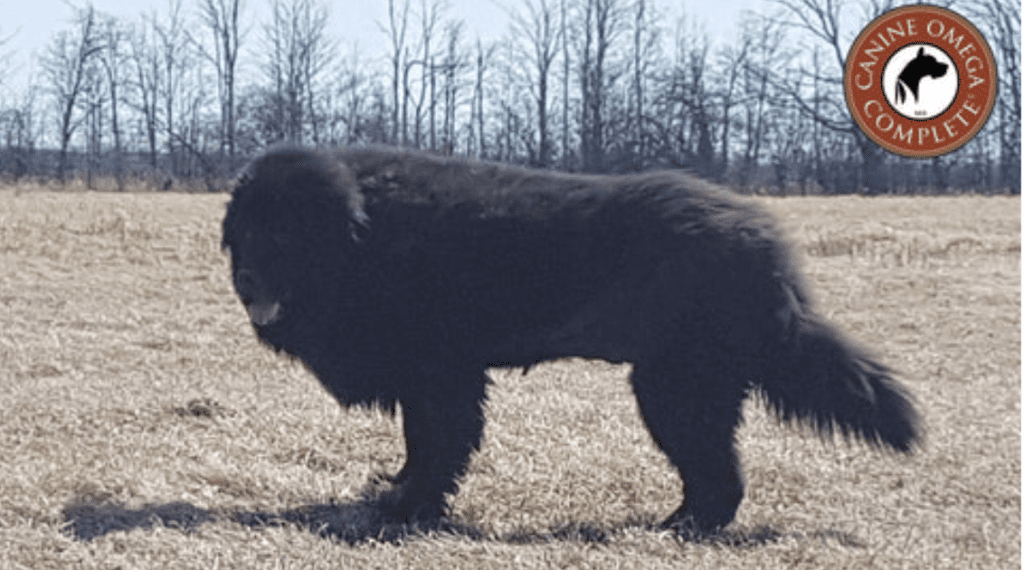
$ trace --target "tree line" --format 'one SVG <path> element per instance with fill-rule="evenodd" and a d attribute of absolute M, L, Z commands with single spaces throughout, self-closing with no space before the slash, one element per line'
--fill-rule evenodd
<path fill-rule="evenodd" d="M 986 126 L 973 141 L 949 155 L 926 160 L 900 158 L 881 149 L 857 129 L 844 103 L 842 73 L 851 37 L 870 20 L 900 3 L 889 0 L 775 0 L 771 14 L 745 14 L 728 40 L 714 44 L 686 14 L 666 14 L 648 0 L 521 0 L 507 7 L 510 25 L 500 40 L 481 42 L 444 0 L 387 0 L 385 18 L 375 23 L 386 40 L 384 53 L 364 54 L 334 35 L 327 0 L 268 0 L 258 22 L 243 0 L 169 0 L 164 9 L 129 20 L 104 15 L 89 4 L 76 8 L 73 20 L 50 38 L 44 53 L 31 63 L 30 85 L 0 99 L 0 177 L 11 182 L 25 178 L 60 184 L 79 178 L 92 188 L 102 178 L 122 189 L 143 184 L 165 189 L 183 185 L 218 190 L 240 165 L 269 145 L 282 142 L 316 145 L 391 144 L 546 168 L 586 172 L 626 172 L 679 166 L 745 191 L 777 194 L 1021 192 L 1020 4 L 1012 0 L 965 0 L 952 6 L 972 20 L 987 38 L 997 59 L 1000 83 L 997 104 Z M 0 35 L 0 84 L 11 68 L 10 36 Z"/>

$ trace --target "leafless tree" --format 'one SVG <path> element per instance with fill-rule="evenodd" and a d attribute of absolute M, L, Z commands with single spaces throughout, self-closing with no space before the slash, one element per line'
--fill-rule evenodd
<path fill-rule="evenodd" d="M 684 102 L 692 118 L 690 140 L 696 142 L 696 170 L 704 176 L 711 177 L 716 175 L 718 168 L 715 160 L 712 133 L 712 123 L 714 119 L 714 111 L 711 99 L 711 92 L 708 84 L 710 43 L 704 34 L 692 38 L 688 51 L 686 76 L 688 80 L 684 85 Z"/>
<path fill-rule="evenodd" d="M 485 48 L 479 38 L 476 43 L 475 56 L 475 76 L 471 111 L 469 144 L 467 150 L 469 155 L 481 158 L 488 158 L 487 149 L 487 141 L 485 131 L 485 77 L 495 49 L 494 43 Z"/>
<path fill-rule="evenodd" d="M 235 110 L 236 74 L 239 52 L 244 36 L 241 30 L 241 17 L 246 5 L 242 0 L 200 0 L 200 16 L 212 37 L 213 53 L 202 47 L 202 43 L 197 42 L 205 58 L 213 64 L 217 75 L 218 98 L 220 109 L 220 142 L 222 154 L 226 149 L 229 170 L 234 170 L 236 159 L 236 127 Z"/>
<path fill-rule="evenodd" d="M 164 16 L 158 16 L 154 11 L 151 15 L 151 25 L 157 39 L 160 67 L 159 93 L 163 110 L 163 129 L 166 142 L 171 174 L 176 177 L 179 173 L 177 145 L 178 139 L 176 128 L 177 112 L 181 102 L 183 77 L 189 65 L 185 32 L 185 21 L 182 12 L 182 0 L 168 0 L 168 13 Z"/>
<path fill-rule="evenodd" d="M 33 76 L 29 74 L 30 78 L 28 88 L 21 92 L 16 92 L 10 89 L 0 90 L 0 133 L 5 149 L 0 154 L 0 169 L 16 180 L 32 172 L 32 155 L 35 151 L 39 129 L 36 102 L 38 91 L 37 84 Z M 5 80 L 11 69 L 11 62 L 15 54 L 14 50 L 8 50 L 4 47 L 14 38 L 16 33 L 5 37 L 0 27 L 0 87 L 4 86 Z"/>
<path fill-rule="evenodd" d="M 659 23 L 661 16 L 656 5 L 651 5 L 645 0 L 634 0 L 633 11 L 631 64 L 632 72 L 632 81 L 629 91 L 628 107 L 626 111 L 627 122 L 618 136 L 621 140 L 617 146 L 627 154 L 628 162 L 620 159 L 621 167 L 633 170 L 642 170 L 651 160 L 649 142 L 649 131 L 652 121 L 648 108 L 648 104 L 652 93 L 648 85 L 664 66 L 661 47 L 663 26 Z"/>
<path fill-rule="evenodd" d="M 570 108 L 569 91 L 572 61 L 570 55 L 570 37 L 568 25 L 568 13 L 567 0 L 560 0 L 560 13 L 559 32 L 561 40 L 562 68 L 562 104 L 561 137 L 561 167 L 564 171 L 569 169 L 570 161 L 570 151 L 569 134 L 570 130 L 569 113 Z"/>
<path fill-rule="evenodd" d="M 120 125 L 119 102 L 124 95 L 122 85 L 124 81 L 126 57 L 125 47 L 126 33 L 124 29 L 114 17 L 108 17 L 104 19 L 102 32 L 104 41 L 104 48 L 99 54 L 99 60 L 104 70 L 107 82 L 107 91 L 109 95 L 111 124 L 110 130 L 114 140 L 113 170 L 118 190 L 124 191 L 123 164 L 123 153 L 122 130 Z"/>
<path fill-rule="evenodd" d="M 352 49 L 347 58 L 342 59 L 338 72 L 340 79 L 335 85 L 336 101 L 335 107 L 338 120 L 346 128 L 343 136 L 331 134 L 330 139 L 330 144 L 338 144 L 351 145 L 361 140 L 362 134 L 361 126 L 366 112 L 365 103 L 368 98 L 366 92 L 368 80 L 361 66 L 360 53 L 358 49 Z"/>
<path fill-rule="evenodd" d="M 423 122 L 423 106 L 428 100 L 428 85 L 429 87 L 429 143 L 431 151 L 436 148 L 436 72 L 432 42 L 436 29 L 448 8 L 447 0 L 421 0 L 420 12 L 421 24 L 419 41 L 421 50 L 420 58 L 416 60 L 406 58 L 403 82 L 402 132 L 407 133 L 407 107 L 412 94 L 408 81 L 409 73 L 414 65 L 420 70 L 419 93 L 414 99 L 413 144 L 416 148 L 422 148 Z"/>
<path fill-rule="evenodd" d="M 43 60 L 43 66 L 49 88 L 54 96 L 58 114 L 60 151 L 57 175 L 59 183 L 65 185 L 69 144 L 82 119 L 75 114 L 89 67 L 103 47 L 97 23 L 97 14 L 90 4 L 76 12 L 73 31 L 63 30 L 55 35 L 48 48 Z"/>
<path fill-rule="evenodd" d="M 719 55 L 719 64 L 721 75 L 721 103 L 720 110 L 722 114 L 720 144 L 720 172 L 723 176 L 729 168 L 730 130 L 732 123 L 731 111 L 737 100 L 738 84 L 745 68 L 753 39 L 749 34 L 741 34 L 737 46 L 728 45 L 723 48 Z"/>
<path fill-rule="evenodd" d="M 775 90 L 770 78 L 779 76 L 779 67 L 784 67 L 787 62 L 786 55 L 782 50 L 784 38 L 783 28 L 774 19 L 758 16 L 753 16 L 745 19 L 740 26 L 744 44 L 749 42 L 749 53 L 742 68 L 740 87 L 742 94 L 742 114 L 743 158 L 738 177 L 739 186 L 745 189 L 761 158 L 761 150 L 767 130 L 767 116 L 772 105 L 770 99 Z"/>
<path fill-rule="evenodd" d="M 4 81 L 9 73 L 10 63 L 14 55 L 14 51 L 6 49 L 5 47 L 13 38 L 15 34 L 4 37 L 3 34 L 3 28 L 0 26 L 0 85 L 4 85 Z M 0 99 L 0 103 L 4 103 L 2 99 Z"/>
<path fill-rule="evenodd" d="M 104 76 L 101 63 L 103 50 L 87 65 L 82 83 L 81 96 L 79 100 L 81 113 L 84 119 L 85 149 L 84 159 L 86 188 L 94 189 L 94 176 L 100 168 L 105 130 L 104 120 L 105 112 L 104 106 L 108 104 L 110 95 Z"/>
<path fill-rule="evenodd" d="M 494 149 L 491 155 L 495 160 L 513 162 L 518 158 L 519 125 L 520 121 L 516 107 L 519 86 L 516 71 L 510 62 L 515 60 L 515 50 L 510 42 L 502 42 L 499 54 L 500 72 L 495 74 L 496 103 L 500 110 L 496 115 L 496 124 L 494 142 Z"/>
<path fill-rule="evenodd" d="M 2 110 L 0 110 L 0 120 L 2 124 L 0 130 L 3 134 L 3 141 L 6 148 L 10 150 L 31 151 L 35 148 L 40 130 L 39 117 L 37 110 L 38 87 L 35 82 L 31 81 L 28 88 Z"/>
<path fill-rule="evenodd" d="M 531 164 L 544 167 L 550 163 L 552 151 L 549 133 L 548 115 L 549 111 L 549 85 L 551 70 L 558 52 L 557 48 L 562 30 L 556 23 L 556 16 L 553 7 L 548 0 L 524 0 L 525 14 L 515 11 L 511 11 L 511 31 L 521 51 L 522 58 L 530 64 L 527 80 L 536 110 L 536 130 L 538 139 L 535 148 L 531 142 L 528 148 Z"/>
<path fill-rule="evenodd" d="M 315 106 L 320 75 L 334 56 L 335 43 L 326 35 L 329 14 L 324 6 L 315 4 L 316 0 L 273 0 L 271 22 L 264 26 L 264 39 L 268 49 L 268 59 L 264 65 L 266 75 L 272 86 L 265 103 L 268 107 L 264 126 L 270 141 L 280 140 L 303 142 L 305 126 L 309 126 L 310 138 L 314 144 L 318 144 L 320 119 Z"/>
<path fill-rule="evenodd" d="M 178 173 L 188 179 L 195 181 L 201 178 L 208 192 L 215 192 L 218 188 L 218 180 L 224 174 L 218 162 L 211 157 L 213 151 L 207 142 L 216 134 L 217 127 L 205 120 L 204 111 L 214 99 L 209 90 L 209 75 L 202 59 L 196 59 L 183 76 L 184 87 L 180 101 L 178 127 L 173 134 L 179 147 L 185 151 L 180 160 Z"/>
<path fill-rule="evenodd" d="M 984 130 L 960 150 L 931 162 L 890 157 L 856 130 L 846 108 L 840 80 L 849 40 L 860 24 L 903 0 L 776 0 L 777 14 L 745 17 L 734 37 L 713 45 L 695 24 L 680 26 L 674 41 L 660 22 L 669 20 L 651 0 L 508 0 L 512 22 L 506 42 L 467 41 L 473 32 L 447 14 L 449 0 L 389 0 L 380 28 L 388 40 L 383 54 L 360 54 L 355 47 L 342 49 L 328 23 L 327 3 L 320 0 L 272 0 L 261 23 L 262 52 L 244 50 L 245 0 L 165 0 L 168 5 L 128 24 L 83 8 L 74 12 L 73 24 L 50 40 L 36 84 L 23 93 L 6 81 L 0 94 L 0 172 L 21 176 L 30 168 L 19 150 L 58 140 L 63 151 L 57 174 L 65 181 L 78 163 L 84 175 L 139 172 L 134 152 L 145 153 L 146 169 L 164 173 L 159 181 L 203 177 L 211 189 L 236 160 L 277 139 L 322 144 L 394 143 L 567 170 L 614 171 L 643 169 L 651 165 L 690 166 L 707 176 L 725 175 L 747 189 L 789 192 L 901 192 L 1020 188 L 1020 6 L 1009 0 L 959 0 L 956 7 L 978 26 L 994 48 L 1000 79 L 997 106 Z M 11 59 L 3 56 L 8 35 L 0 34 L 0 83 L 9 75 Z M 374 73 L 375 56 L 382 55 L 390 65 Z M 34 97 L 36 86 L 46 89 L 46 98 Z"/>
<path fill-rule="evenodd" d="M 396 144 L 399 140 L 399 114 L 401 103 L 399 90 L 401 82 L 401 76 L 403 69 L 403 57 L 406 51 L 406 35 L 410 5 L 409 0 L 402 0 L 400 7 L 397 3 L 398 0 L 388 0 L 388 20 L 387 27 L 380 26 L 388 36 L 391 51 L 390 60 L 392 67 L 392 121 L 391 142 Z M 402 138 L 406 137 L 404 132 Z"/>
<path fill-rule="evenodd" d="M 599 172 L 605 170 L 605 102 L 609 88 L 610 80 L 618 75 L 608 73 L 608 59 L 614 38 L 623 30 L 623 10 L 618 0 L 584 0 L 583 11 L 583 41 L 580 60 L 582 117 L 580 128 L 582 167 L 585 172 Z"/>
<path fill-rule="evenodd" d="M 885 190 L 887 185 L 884 168 L 885 152 L 855 125 L 851 116 L 840 103 L 845 100 L 841 91 L 846 56 L 842 34 L 844 27 L 841 16 L 843 3 L 832 0 L 773 0 L 784 10 L 785 18 L 791 26 L 822 44 L 832 55 L 832 65 L 822 65 L 817 75 L 803 64 L 797 68 L 798 72 L 787 81 L 776 82 L 788 98 L 805 114 L 818 124 L 832 131 L 853 137 L 861 153 L 862 163 L 862 180 L 869 193 L 876 194 Z M 891 0 L 872 0 L 864 6 L 863 17 L 865 23 L 892 8 L 895 3 Z M 829 90 L 819 101 L 831 100 L 840 104 L 834 106 L 817 106 L 804 89 L 809 80 L 815 78 L 822 82 L 818 87 L 819 96 L 826 86 Z"/>
<path fill-rule="evenodd" d="M 461 86 L 461 72 L 466 68 L 465 54 L 461 48 L 461 41 L 464 24 L 460 19 L 446 23 L 444 34 L 446 49 L 439 67 L 443 71 L 444 83 L 443 89 L 444 95 L 444 117 L 443 121 L 440 151 L 447 156 L 453 154 L 457 145 L 457 109 L 459 105 L 458 93 Z"/>
<path fill-rule="evenodd" d="M 132 80 L 130 84 L 134 92 L 134 98 L 128 104 L 141 114 L 142 125 L 148 148 L 150 167 L 155 171 L 158 166 L 157 136 L 158 132 L 158 102 L 161 80 L 161 69 L 158 45 L 149 31 L 149 19 L 143 19 L 138 26 L 131 30 L 129 42 Z"/>
<path fill-rule="evenodd" d="M 337 55 L 337 42 L 327 34 L 329 19 L 329 12 L 325 4 L 319 4 L 317 0 L 302 0 L 302 13 L 299 28 L 304 39 L 303 43 L 306 56 L 303 61 L 304 82 L 306 87 L 306 102 L 312 133 L 312 142 L 316 145 L 321 144 L 320 127 L 323 117 L 318 109 L 317 102 L 322 91 L 326 88 L 322 80 L 322 74 L 334 61 Z"/>
<path fill-rule="evenodd" d="M 587 172 L 595 170 L 595 152 L 590 124 L 593 119 L 592 115 L 594 83 L 592 68 L 592 53 L 594 41 L 593 23 L 595 8 L 595 0 L 581 0 L 582 31 L 576 31 L 583 36 L 576 41 L 579 43 L 577 60 L 578 66 L 580 98 L 579 135 L 579 151 L 582 170 Z"/>
<path fill-rule="evenodd" d="M 645 70 L 644 51 L 644 34 L 646 30 L 646 24 L 645 17 L 646 5 L 644 0 L 637 0 L 635 4 L 635 13 L 633 31 L 633 71 L 634 121 L 635 157 L 634 168 L 638 170 L 645 153 L 644 142 L 643 118 L 644 108 L 644 74 Z"/>
<path fill-rule="evenodd" d="M 999 145 L 999 174 L 1000 184 L 1020 191 L 1021 181 L 1021 52 L 1021 4 L 1012 0 L 975 0 L 967 5 L 970 14 L 985 30 L 987 38 L 998 61 L 999 93 L 996 116 Z"/>

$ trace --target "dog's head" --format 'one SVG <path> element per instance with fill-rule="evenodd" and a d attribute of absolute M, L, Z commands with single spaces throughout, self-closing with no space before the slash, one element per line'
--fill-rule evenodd
<path fill-rule="evenodd" d="M 270 151 L 247 166 L 236 181 L 223 223 L 222 248 L 231 255 L 233 285 L 253 324 L 260 333 L 295 314 L 307 318 L 315 303 L 321 303 L 332 276 L 344 271 L 359 245 L 360 233 L 367 231 L 369 220 L 363 208 L 363 197 L 349 170 L 326 154 L 298 148 L 281 148 Z"/>
<path fill-rule="evenodd" d="M 915 75 L 919 77 L 927 77 L 938 78 L 944 76 L 948 67 L 948 64 L 941 63 L 933 56 L 925 53 L 922 46 L 916 56 L 907 66 L 907 70 L 913 70 Z"/>

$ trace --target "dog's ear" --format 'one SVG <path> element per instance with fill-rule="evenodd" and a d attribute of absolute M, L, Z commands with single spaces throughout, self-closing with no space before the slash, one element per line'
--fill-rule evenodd
<path fill-rule="evenodd" d="M 924 56 L 924 52 L 923 47 L 920 47 L 918 52 L 917 57 L 922 57 Z"/>

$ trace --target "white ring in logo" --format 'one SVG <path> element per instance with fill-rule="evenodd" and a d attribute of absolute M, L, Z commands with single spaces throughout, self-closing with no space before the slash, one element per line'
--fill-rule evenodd
<path fill-rule="evenodd" d="M 884 66 L 881 81 L 884 97 L 892 109 L 907 119 L 926 120 L 942 115 L 955 102 L 959 89 L 959 74 L 954 61 L 945 51 L 931 44 L 925 43 L 911 43 L 895 51 Z"/>

